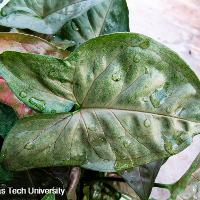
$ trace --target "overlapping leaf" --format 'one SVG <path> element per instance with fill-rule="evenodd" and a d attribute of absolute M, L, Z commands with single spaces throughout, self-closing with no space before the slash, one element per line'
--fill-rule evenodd
<path fill-rule="evenodd" d="M 69 52 L 58 48 L 45 40 L 42 39 L 38 37 L 30 35 L 19 33 L 0 33 L 0 45 L 1 43 L 0 49 L 0 53 L 4 52 L 5 51 L 9 51 L 28 52 L 37 54 L 48 55 L 60 58 L 66 58 L 69 54 Z"/>
<path fill-rule="evenodd" d="M 1 53 L 5 51 L 9 51 L 28 52 L 38 54 L 49 55 L 60 58 L 64 58 L 68 56 L 69 52 L 61 50 L 44 40 L 40 38 L 33 36 L 24 34 L 16 33 L 0 33 L 0 44 L 1 42 L 0 51 Z M 13 93 L 9 88 L 5 80 L 0 77 L 0 102 L 1 102 L 10 106 L 14 109 L 20 118 L 33 113 L 33 111 L 20 101 L 19 100 Z M 12 67 L 15 67 L 16 62 L 15 64 L 14 62 Z M 20 70 L 20 66 L 18 66 L 19 68 Z"/>
<path fill-rule="evenodd" d="M 52 57 L 12 52 L 3 53 L 0 57 L 1 61 L 0 73 L 8 80 L 10 86 L 17 94 L 27 88 L 23 76 L 29 79 L 25 74 L 33 74 L 37 78 L 28 82 L 32 86 L 37 85 L 36 91 L 41 95 L 40 101 L 44 101 L 45 109 L 56 109 L 58 105 L 50 104 L 48 99 L 57 98 L 61 87 L 65 98 L 72 100 L 81 106 L 80 110 L 72 114 L 66 113 L 51 115 L 42 115 L 23 119 L 14 127 L 6 139 L 3 148 L 4 161 L 11 170 L 22 170 L 27 168 L 68 165 L 79 165 L 86 168 L 101 171 L 119 171 L 134 167 L 168 157 L 181 151 L 191 143 L 193 136 L 199 134 L 200 126 L 200 81 L 186 63 L 176 54 L 164 46 L 145 36 L 137 34 L 119 33 L 92 39 L 81 46 L 64 61 Z M 46 63 L 51 67 L 47 70 L 56 70 L 59 75 L 51 76 L 45 68 Z M 47 89 L 51 90 L 52 96 L 44 96 L 41 92 L 41 86 L 43 91 Z M 21 66 L 23 70 L 19 71 L 11 67 L 13 62 Z M 27 95 L 23 101 L 30 101 L 32 93 L 26 90 Z M 38 102 L 35 101 L 36 108 Z"/>
<path fill-rule="evenodd" d="M 155 161 L 151 163 L 149 163 L 145 165 L 139 166 L 130 171 L 126 171 L 121 174 L 122 176 L 126 181 L 134 190 L 141 198 L 141 199 L 148 200 L 149 197 L 151 193 L 152 189 L 154 185 L 154 182 L 161 167 L 164 162 L 163 160 L 158 160 L 160 161 Z"/>
<path fill-rule="evenodd" d="M 81 44 L 90 39 L 97 37 L 101 35 L 117 32 L 129 32 L 129 19 L 128 8 L 126 2 L 126 0 L 104 0 L 102 3 L 97 5 L 93 7 L 88 11 L 79 17 L 74 19 L 73 19 L 65 24 L 61 31 L 60 36 L 65 38 L 69 40 L 72 40 L 76 42 L 77 46 Z"/>
<path fill-rule="evenodd" d="M 57 32 L 66 22 L 79 15 L 83 13 L 91 7 L 102 1 L 100 0 L 61 0 L 57 1 L 47 0 L 10 0 L 1 10 L 0 25 L 10 27 L 25 29 L 29 29 L 38 32 L 46 34 L 53 34 Z"/>

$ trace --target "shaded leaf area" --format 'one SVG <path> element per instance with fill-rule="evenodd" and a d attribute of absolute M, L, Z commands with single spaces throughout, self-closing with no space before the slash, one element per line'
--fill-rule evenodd
<path fill-rule="evenodd" d="M 47 41 L 35 36 L 19 33 L 0 33 L 0 42 L 1 44 L 0 49 L 0 53 L 4 52 L 5 51 L 9 51 L 28 52 L 38 54 L 54 56 L 60 58 L 64 58 L 68 56 L 69 54 L 69 52 L 61 50 Z"/>
<path fill-rule="evenodd" d="M 97 182 L 94 183 L 89 185 L 85 185 L 83 190 L 84 196 L 83 200 L 103 200 L 101 199 L 110 200 L 119 200 L 121 198 L 121 194 L 111 186 L 107 183 Z"/>
<path fill-rule="evenodd" d="M 141 200 L 140 198 L 130 186 L 126 183 L 117 181 L 112 181 L 114 182 L 109 182 L 109 183 L 114 189 L 120 193 L 121 193 L 122 198 L 123 197 L 125 196 L 126 197 L 119 200 Z"/>
<path fill-rule="evenodd" d="M 132 170 L 127 171 L 127 169 L 125 172 L 121 173 L 121 175 L 126 181 L 134 190 L 140 197 L 141 199 L 148 200 L 149 197 L 151 193 L 153 186 L 154 188 L 154 183 L 158 173 L 161 167 L 164 162 L 164 160 L 158 160 L 160 161 L 155 161 L 151 163 L 145 164 L 147 165 L 139 166 L 137 167 Z"/>
<path fill-rule="evenodd" d="M 83 43 L 90 39 L 97 37 L 101 35 L 117 32 L 129 32 L 129 13 L 127 5 L 125 0 L 104 0 L 103 2 L 93 7 L 88 11 L 79 17 L 74 19 L 73 19 L 65 24 L 58 35 L 59 36 L 64 39 L 71 40 L 76 42 L 76 46 L 78 46 Z"/>
<path fill-rule="evenodd" d="M 15 111 L 10 107 L 6 105 L 0 103 L 0 135 L 2 138 L 6 138 L 5 137 L 10 130 L 14 125 L 17 120 L 17 117 Z"/>
<path fill-rule="evenodd" d="M 57 32 L 66 22 L 79 15 L 83 13 L 91 7 L 102 1 L 100 0 L 61 0 L 57 1 L 47 0 L 10 0 L 1 10 L 0 25 L 8 27 L 13 27 L 23 29 L 29 29 L 40 33 L 49 34 L 53 34 Z"/>
<path fill-rule="evenodd" d="M 6 194 L 8 195 L 4 195 L 4 199 L 7 200 L 19 200 L 23 199 L 30 200 L 40 200 L 45 197 L 44 196 L 44 194 L 16 194 L 16 195 L 8 193 L 8 187 L 12 187 L 16 189 L 21 188 L 25 188 L 28 192 L 28 188 L 39 188 L 43 189 L 60 188 L 65 189 L 63 185 L 68 185 L 68 181 L 70 173 L 70 169 L 68 168 L 46 168 L 44 169 L 37 169 L 25 171 L 22 172 L 12 173 L 12 179 L 10 180 L 6 183 L 5 181 L 0 185 L 0 189 L 6 189 Z M 65 192 L 63 196 L 58 194 L 55 195 L 57 199 L 62 200 L 66 200 L 66 194 Z M 53 195 L 48 195 L 44 198 L 48 198 L 52 197 L 53 199 Z M 62 178 L 59 176 L 62 175 Z"/>
<path fill-rule="evenodd" d="M 40 115 L 19 121 L 11 131 L 5 142 L 3 148 L 4 162 L 11 170 L 21 170 L 28 168 L 54 166 L 81 166 L 89 169 L 108 172 L 125 170 L 171 156 L 181 151 L 191 144 L 193 136 L 199 134 L 200 122 L 200 110 L 199 97 L 200 81 L 186 63 L 176 54 L 164 46 L 149 38 L 140 34 L 124 33 L 117 33 L 93 39 L 83 44 L 64 61 L 52 57 L 22 53 L 8 52 L 1 55 L 1 65 L 0 72 L 8 82 L 11 88 L 17 93 L 27 87 L 27 83 L 23 76 L 29 79 L 29 83 L 43 89 L 52 88 L 53 96 L 45 96 L 37 90 L 41 100 L 49 102 L 51 97 L 57 98 L 59 90 L 62 86 L 66 98 L 76 102 L 82 108 L 71 114 L 66 113 L 51 115 Z M 12 62 L 18 63 L 28 73 L 24 74 L 18 70 L 12 70 Z M 45 63 L 49 63 L 49 71 L 55 69 L 59 75 L 52 78 L 48 71 L 44 69 Z M 29 73 L 37 74 L 39 82 L 26 76 Z M 47 108 L 56 109 L 57 105 L 52 104 Z M 30 94 L 23 101 L 30 101 Z M 65 82 L 58 79 L 64 77 Z M 19 76 L 24 82 L 18 81 Z M 52 85 L 52 79 L 56 80 Z M 41 85 L 42 81 L 46 83 Z"/>

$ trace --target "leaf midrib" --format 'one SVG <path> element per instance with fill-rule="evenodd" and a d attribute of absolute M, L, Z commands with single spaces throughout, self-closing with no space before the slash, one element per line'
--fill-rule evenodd
<path fill-rule="evenodd" d="M 98 35 L 100 35 L 98 36 L 102 35 L 103 30 L 105 26 L 106 20 L 107 17 L 111 9 L 111 7 L 113 4 L 113 0 L 110 0 L 110 4 L 107 11 L 103 21 L 102 26 L 100 30 Z"/>
<path fill-rule="evenodd" d="M 184 121 L 186 122 L 190 122 L 193 123 L 200 124 L 200 122 L 195 121 L 191 120 L 188 120 L 180 117 L 169 115 L 167 115 L 163 113 L 158 113 L 146 111 L 134 110 L 122 109 L 118 108 L 114 109 L 116 108 L 108 108 L 104 107 L 106 108 L 100 107 L 83 107 L 82 106 L 81 111 L 92 109 L 99 110 L 108 110 L 123 111 L 131 112 L 140 113 L 153 115 L 161 117 L 165 117 Z M 76 111 L 75 112 L 76 114 Z"/>

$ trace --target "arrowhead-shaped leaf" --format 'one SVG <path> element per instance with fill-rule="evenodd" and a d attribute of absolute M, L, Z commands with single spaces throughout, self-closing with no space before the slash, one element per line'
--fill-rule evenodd
<path fill-rule="evenodd" d="M 10 27 L 25 29 L 29 29 L 38 32 L 46 34 L 53 34 L 57 32 L 66 22 L 79 15 L 83 13 L 91 7 L 103 0 L 61 0 L 57 1 L 47 0 L 10 0 L 1 10 L 0 25 Z"/>
<path fill-rule="evenodd" d="M 79 17 L 71 20 L 72 21 L 67 22 L 61 30 L 60 36 L 65 38 L 69 40 L 72 40 L 76 42 L 77 46 L 81 44 L 90 39 L 97 37 L 101 35 L 117 32 L 129 32 L 129 13 L 128 8 L 126 2 L 126 0 L 104 0 L 102 3 L 97 5 L 93 7 L 88 11 Z"/>
<path fill-rule="evenodd" d="M 79 165 L 86 168 L 101 171 L 120 171 L 155 161 L 178 153 L 191 144 L 193 136 L 199 134 L 200 128 L 200 82 L 194 73 L 184 61 L 176 54 L 164 46 L 145 36 L 131 33 L 119 33 L 104 36 L 88 41 L 81 46 L 64 61 L 52 57 L 22 53 L 10 52 L 4 53 L 0 56 L 1 62 L 0 72 L 9 83 L 12 88 L 17 94 L 25 89 L 27 95 L 23 101 L 32 102 L 31 95 L 40 94 L 40 100 L 34 102 L 36 107 L 40 107 L 40 102 L 44 101 L 49 109 L 57 109 L 56 100 L 62 86 L 65 95 L 63 99 L 76 101 L 82 108 L 72 114 L 66 113 L 51 115 L 41 115 L 20 120 L 7 137 L 3 147 L 4 162 L 13 170 L 22 170 L 27 168 L 68 165 Z M 30 85 L 35 87 L 31 94 L 28 90 L 26 79 Z M 49 76 L 49 69 L 57 72 L 55 76 Z M 13 62 L 21 66 L 19 71 L 17 66 L 13 70 Z M 44 95 L 43 91 L 47 90 L 51 91 L 51 95 Z M 38 79 L 31 79 L 27 74 L 33 74 Z M 44 67 L 48 65 L 48 70 Z"/>
<path fill-rule="evenodd" d="M 47 41 L 37 37 L 29 35 L 17 33 L 0 33 L 0 42 L 1 44 L 0 49 L 0 53 L 4 52 L 5 51 L 9 51 L 28 52 L 38 54 L 49 55 L 60 58 L 64 58 L 68 56 L 69 52 L 61 50 L 49 43 Z M 31 109 L 29 108 L 18 99 L 9 88 L 5 80 L 0 77 L 0 102 L 1 102 L 10 106 L 14 109 L 20 118 L 33 113 Z M 16 63 L 12 62 L 14 67 Z"/>

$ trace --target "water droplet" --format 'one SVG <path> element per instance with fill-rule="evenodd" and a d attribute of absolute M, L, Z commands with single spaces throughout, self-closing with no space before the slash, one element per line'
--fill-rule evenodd
<path fill-rule="evenodd" d="M 148 74 L 150 70 L 149 69 L 148 67 L 145 67 L 145 74 Z"/>
<path fill-rule="evenodd" d="M 51 113 L 56 113 L 56 110 L 51 110 Z"/>
<path fill-rule="evenodd" d="M 151 121 L 148 119 L 147 118 L 144 122 L 144 126 L 146 127 L 150 127 L 151 125 Z"/>
<path fill-rule="evenodd" d="M 69 67 L 71 67 L 71 63 L 65 60 L 66 65 Z"/>
<path fill-rule="evenodd" d="M 75 22 L 72 21 L 71 24 L 72 28 L 74 31 L 78 31 L 79 29 L 77 25 L 76 26 Z"/>
<path fill-rule="evenodd" d="M 3 9 L 1 10 L 1 14 L 3 17 L 7 16 L 7 14 L 5 10 Z"/>
<path fill-rule="evenodd" d="M 28 150 L 29 150 L 33 149 L 33 142 L 30 142 L 26 144 L 24 148 Z"/>
<path fill-rule="evenodd" d="M 170 140 L 166 140 L 164 143 L 164 147 L 166 151 L 167 152 L 171 155 L 173 155 L 177 153 L 177 151 L 178 145 L 174 142 L 176 141 Z"/>
<path fill-rule="evenodd" d="M 71 110 L 71 106 L 70 105 L 66 105 L 64 109 L 66 111 L 64 112 L 69 112 Z"/>
<path fill-rule="evenodd" d="M 155 92 L 150 96 L 150 100 L 152 104 L 155 108 L 158 108 L 161 104 L 163 101 L 167 96 L 164 90 L 155 90 Z"/>
<path fill-rule="evenodd" d="M 197 190 L 197 186 L 195 184 L 192 189 L 194 193 L 195 192 L 196 194 Z"/>
<path fill-rule="evenodd" d="M 171 112 L 171 108 L 169 107 L 167 107 L 166 110 L 167 113 L 170 113 Z"/>
<path fill-rule="evenodd" d="M 196 194 L 194 195 L 193 196 L 194 200 L 198 200 L 198 196 Z"/>
<path fill-rule="evenodd" d="M 123 144 L 125 148 L 128 148 L 130 146 L 131 142 L 129 141 L 124 141 Z"/>
<path fill-rule="evenodd" d="M 140 62 L 141 58 L 138 54 L 136 54 L 133 59 L 133 62 L 137 63 Z"/>
<path fill-rule="evenodd" d="M 147 39 L 145 40 L 139 44 L 139 47 L 143 49 L 147 49 L 150 45 L 150 41 Z"/>
<path fill-rule="evenodd" d="M 121 75 L 118 71 L 116 74 L 115 72 L 112 76 L 112 80 L 116 82 L 120 81 L 121 77 Z"/>
<path fill-rule="evenodd" d="M 43 111 L 45 108 L 45 101 L 37 99 L 33 97 L 29 99 L 29 102 L 33 105 L 38 109 L 41 111 Z"/>
<path fill-rule="evenodd" d="M 126 169 L 124 172 L 124 175 L 127 175 L 128 173 L 128 171 Z"/>
<path fill-rule="evenodd" d="M 143 97 L 142 100 L 142 101 L 146 102 L 150 102 L 149 101 L 147 97 Z"/>
<path fill-rule="evenodd" d="M 19 96 L 22 98 L 26 98 L 27 96 L 27 94 L 26 93 L 22 91 L 23 92 L 20 92 Z"/>
<path fill-rule="evenodd" d="M 150 96 L 150 98 L 152 105 L 156 108 L 158 108 L 160 105 L 160 100 L 154 97 L 155 96 Z"/>

